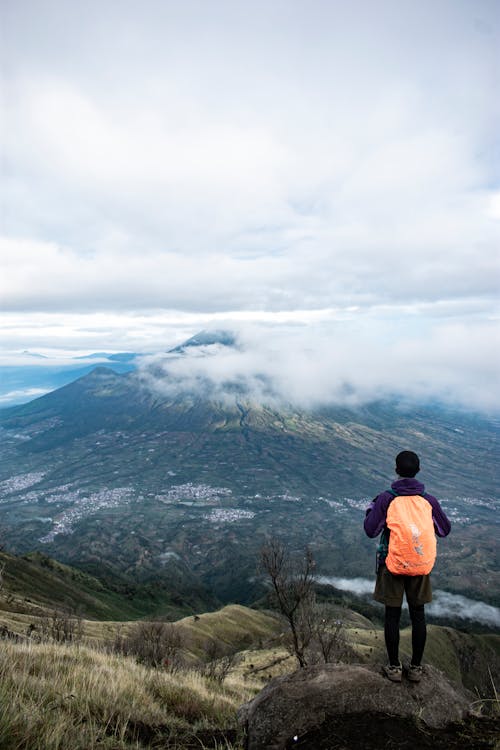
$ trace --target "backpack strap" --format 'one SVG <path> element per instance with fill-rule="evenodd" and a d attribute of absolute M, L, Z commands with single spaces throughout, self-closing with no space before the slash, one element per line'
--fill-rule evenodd
<path fill-rule="evenodd" d="M 385 563 L 385 560 L 388 554 L 390 533 L 390 529 L 386 526 L 385 526 L 381 534 L 379 542 L 376 553 L 376 571 L 377 573 L 381 565 Z M 394 497 L 398 497 L 398 493 L 391 488 L 386 491 Z"/>

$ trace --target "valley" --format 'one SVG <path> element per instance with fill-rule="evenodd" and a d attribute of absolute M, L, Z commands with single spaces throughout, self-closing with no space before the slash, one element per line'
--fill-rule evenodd
<path fill-rule="evenodd" d="M 29 404 L 0 412 L 2 455 L 0 498 L 2 543 L 11 551 L 22 554 L 36 550 L 91 572 L 99 570 L 131 582 L 162 581 L 179 589 L 197 587 L 219 602 L 251 603 L 263 593 L 257 567 L 260 546 L 270 534 L 284 537 L 293 550 L 311 546 L 322 576 L 372 576 L 376 544 L 361 531 L 365 509 L 372 497 L 391 483 L 394 455 L 401 447 L 414 446 L 422 456 L 422 481 L 439 497 L 453 524 L 452 536 L 440 542 L 435 578 L 438 587 L 495 604 L 500 604 L 500 575 L 498 563 L 498 474 L 493 457 L 498 445 L 499 430 L 496 421 L 432 406 L 420 407 L 381 402 L 353 409 L 337 407 L 307 412 L 287 406 L 260 406 L 244 400 L 241 394 L 220 402 L 192 393 L 166 398 L 146 388 L 139 374 L 120 375 L 99 367 L 90 374 Z"/>

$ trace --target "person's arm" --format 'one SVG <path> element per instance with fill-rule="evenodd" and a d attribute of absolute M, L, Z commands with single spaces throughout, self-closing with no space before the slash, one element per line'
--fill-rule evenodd
<path fill-rule="evenodd" d="M 367 509 L 364 522 L 364 529 L 366 534 L 371 538 L 378 536 L 382 531 L 386 524 L 387 509 L 394 496 L 388 492 L 384 492 L 375 498 Z"/>
<path fill-rule="evenodd" d="M 451 527 L 451 523 L 441 507 L 440 504 L 436 498 L 426 493 L 425 496 L 432 506 L 432 515 L 434 526 L 437 536 L 441 537 L 445 537 L 450 533 Z"/>

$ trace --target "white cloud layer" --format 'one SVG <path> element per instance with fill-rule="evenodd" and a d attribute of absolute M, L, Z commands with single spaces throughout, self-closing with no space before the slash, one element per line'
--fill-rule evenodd
<path fill-rule="evenodd" d="M 357 404 L 396 395 L 409 400 L 439 399 L 450 404 L 490 412 L 498 412 L 498 362 L 490 356 L 493 326 L 451 323 L 446 320 L 424 333 L 412 329 L 408 321 L 399 324 L 382 319 L 352 320 L 313 326 L 286 327 L 243 326 L 239 331 L 236 349 L 217 344 L 186 349 L 182 356 L 158 356 L 145 359 L 141 371 L 145 385 L 165 395 L 201 390 L 216 398 L 224 399 L 238 387 L 251 399 L 265 403 L 277 401 L 308 407 L 331 403 Z"/>

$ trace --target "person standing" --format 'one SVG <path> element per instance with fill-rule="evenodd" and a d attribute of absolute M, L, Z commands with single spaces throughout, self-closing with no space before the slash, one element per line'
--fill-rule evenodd
<path fill-rule="evenodd" d="M 364 530 L 371 539 L 381 535 L 377 551 L 377 575 L 373 598 L 385 605 L 384 634 L 389 663 L 383 667 L 384 674 L 393 682 L 402 682 L 402 665 L 399 659 L 400 620 L 403 594 L 406 595 L 412 627 L 412 658 L 408 670 L 408 679 L 417 683 L 422 677 L 422 660 L 426 639 L 425 605 L 433 599 L 430 575 L 436 557 L 436 535 L 443 538 L 449 534 L 451 526 L 437 499 L 426 492 L 424 485 L 415 478 L 420 469 L 419 455 L 406 449 L 396 456 L 396 471 L 398 478 L 389 489 L 378 495 L 367 508 L 364 523 Z"/>

